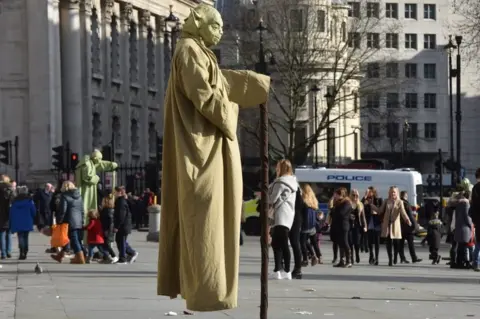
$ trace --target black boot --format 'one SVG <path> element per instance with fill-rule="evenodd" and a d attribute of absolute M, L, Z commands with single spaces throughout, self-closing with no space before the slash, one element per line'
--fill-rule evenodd
<path fill-rule="evenodd" d="M 293 279 L 302 279 L 302 274 L 301 269 L 294 269 L 291 274 Z"/>
<path fill-rule="evenodd" d="M 375 261 L 375 259 L 372 252 L 371 252 L 369 256 L 369 263 L 370 265 L 374 265 Z"/>
<path fill-rule="evenodd" d="M 352 256 L 351 251 L 346 251 L 345 254 L 345 268 L 351 268 L 353 263 L 353 254 Z"/>
<path fill-rule="evenodd" d="M 339 263 L 333 266 L 333 267 L 340 268 L 344 268 L 346 265 L 344 258 L 340 258 L 340 259 Z"/>

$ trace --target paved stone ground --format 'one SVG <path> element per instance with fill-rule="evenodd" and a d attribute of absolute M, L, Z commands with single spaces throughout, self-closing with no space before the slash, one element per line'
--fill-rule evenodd
<path fill-rule="evenodd" d="M 361 264 L 351 269 L 335 269 L 328 264 L 305 268 L 303 280 L 270 282 L 269 318 L 286 319 L 303 316 L 319 318 L 363 319 L 432 318 L 456 319 L 468 317 L 480 317 L 480 299 L 479 274 L 469 271 L 451 270 L 444 265 L 433 266 L 426 262 L 416 265 L 401 265 L 392 268 L 385 266 L 385 252 L 383 251 L 382 265 L 377 267 Z M 185 302 L 179 300 L 170 300 L 155 295 L 157 244 L 145 242 L 146 233 L 133 233 L 131 243 L 140 253 L 138 261 L 132 265 L 106 265 L 98 264 L 82 265 L 54 264 L 43 251 L 47 246 L 48 238 L 36 233 L 31 235 L 31 252 L 27 261 L 7 260 L 0 271 L 0 318 L 37 319 L 95 319 L 113 317 L 117 319 L 129 318 L 146 319 L 162 317 L 169 311 L 176 311 L 181 317 Z M 212 319 L 223 318 L 250 319 L 259 317 L 259 286 L 260 255 L 257 238 L 248 238 L 241 254 L 239 308 L 231 311 L 212 313 L 196 313 L 195 317 Z M 331 245 L 327 242 L 322 248 L 327 262 L 331 260 Z M 37 259 L 46 272 L 37 276 L 33 271 Z M 429 252 L 418 246 L 420 256 L 426 258 Z"/>

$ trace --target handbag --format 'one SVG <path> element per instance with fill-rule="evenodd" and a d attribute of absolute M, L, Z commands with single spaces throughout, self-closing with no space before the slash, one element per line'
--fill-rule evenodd
<path fill-rule="evenodd" d="M 66 222 L 61 224 L 56 224 L 52 225 L 51 230 L 52 228 L 51 246 L 56 248 L 59 247 L 63 247 L 69 243 L 70 241 L 68 236 L 68 232 L 69 226 Z"/>

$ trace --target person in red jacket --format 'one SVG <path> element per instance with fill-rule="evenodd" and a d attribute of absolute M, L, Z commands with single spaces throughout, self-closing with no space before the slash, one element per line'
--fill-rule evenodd
<path fill-rule="evenodd" d="M 92 261 L 93 253 L 94 248 L 97 248 L 100 253 L 104 256 L 103 244 L 104 246 L 103 230 L 102 225 L 100 220 L 100 216 L 97 210 L 90 210 L 88 213 L 89 224 L 84 228 L 88 231 L 87 239 L 88 243 L 88 255 L 86 263 L 90 263 Z"/>

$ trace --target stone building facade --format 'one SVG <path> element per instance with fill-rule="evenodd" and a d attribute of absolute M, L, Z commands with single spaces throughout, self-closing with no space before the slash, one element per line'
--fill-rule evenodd
<path fill-rule="evenodd" d="M 163 101 L 170 68 L 170 59 L 179 24 L 198 2 L 191 0 L 159 1 L 135 0 L 125 1 L 103 0 L 1 0 L 0 5 L 0 78 L 0 108 L 2 115 L 0 122 L 0 140 L 9 140 L 19 135 L 19 155 L 21 179 L 39 179 L 49 173 L 51 166 L 51 148 L 69 142 L 73 153 L 86 154 L 94 149 L 113 142 L 115 153 L 115 160 L 123 162 L 146 162 L 155 154 L 156 136 L 162 134 Z M 170 6 L 177 21 L 169 21 Z M 11 167 L 2 167 L 3 172 L 11 173 Z"/>

